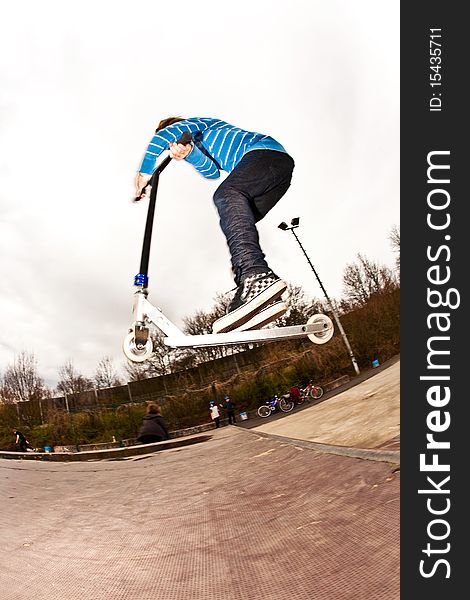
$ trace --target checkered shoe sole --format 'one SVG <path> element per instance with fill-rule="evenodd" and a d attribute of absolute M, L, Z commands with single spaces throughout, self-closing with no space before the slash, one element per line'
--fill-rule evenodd
<path fill-rule="evenodd" d="M 251 319 L 254 314 L 260 311 L 273 301 L 278 300 L 287 288 L 287 283 L 282 280 L 265 274 L 261 274 L 245 280 L 244 285 L 246 288 L 246 293 L 242 294 L 243 304 L 223 317 L 214 322 L 213 327 L 213 333 L 223 333 L 232 330 L 241 326 Z"/>
<path fill-rule="evenodd" d="M 288 305 L 283 300 L 277 301 L 269 305 L 259 312 L 254 315 L 251 319 L 241 326 L 236 328 L 235 331 L 242 331 L 255 330 L 259 329 L 283 316 L 288 311 Z"/>

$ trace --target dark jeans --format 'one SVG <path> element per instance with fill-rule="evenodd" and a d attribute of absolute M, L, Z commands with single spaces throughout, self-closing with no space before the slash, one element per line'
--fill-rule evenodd
<path fill-rule="evenodd" d="M 266 215 L 287 191 L 290 185 L 294 166 L 294 160 L 286 153 L 272 150 L 255 150 L 245 154 L 237 166 L 217 189 L 214 195 L 214 201 L 219 214 L 221 228 L 227 240 L 232 262 L 232 268 L 235 274 L 235 281 L 238 286 L 247 275 L 266 271 L 269 267 L 260 246 L 256 223 Z"/>
<path fill-rule="evenodd" d="M 233 421 L 234 425 L 236 423 L 235 412 L 233 411 L 228 411 L 227 413 L 228 419 L 228 423 L 231 424 L 232 424 Z"/>
<path fill-rule="evenodd" d="M 218 428 L 220 427 L 220 417 L 217 417 L 213 419 L 215 424 L 215 427 Z"/>

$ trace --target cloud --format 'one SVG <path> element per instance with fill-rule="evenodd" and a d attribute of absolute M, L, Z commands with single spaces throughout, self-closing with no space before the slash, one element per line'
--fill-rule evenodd
<path fill-rule="evenodd" d="M 174 6 L 141 0 L 134 3 L 86 2 L 73 6 L 51 0 L 40 5 L 31 1 L 9 7 L 9 15 L 0 26 L 0 75 L 2 82 L 0 133 L 0 315 L 0 373 L 23 348 L 35 352 L 42 376 L 54 383 L 58 366 L 70 359 L 88 377 L 105 354 L 122 363 L 120 344 L 130 324 L 134 276 L 138 271 L 147 205 L 131 203 L 133 178 L 156 122 L 169 114 L 212 116 L 277 137 L 294 156 L 296 166 L 292 188 L 258 227 L 264 251 L 276 272 L 318 297 L 321 293 L 292 237 L 277 229 L 278 222 L 301 216 L 299 234 L 331 297 L 340 296 L 343 269 L 359 252 L 389 264 L 394 264 L 387 235 L 398 219 L 399 117 L 398 6 L 362 0 L 352 5 L 339 1 L 250 2 L 243 0 L 229 7 L 211 0 L 200 3 L 179 2 L 177 15 Z M 219 182 L 206 182 L 186 164 L 172 164 L 161 177 L 150 263 L 150 298 L 179 326 L 183 317 L 211 306 L 215 294 L 232 288 L 229 257 L 211 198 Z"/>

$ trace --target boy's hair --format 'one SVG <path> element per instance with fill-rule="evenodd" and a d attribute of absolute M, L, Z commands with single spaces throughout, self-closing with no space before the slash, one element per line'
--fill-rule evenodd
<path fill-rule="evenodd" d="M 147 409 L 147 413 L 150 414 L 155 414 L 159 415 L 161 414 L 161 410 L 160 406 L 154 403 L 152 403 L 148 405 Z"/>
<path fill-rule="evenodd" d="M 160 121 L 155 131 L 155 133 L 177 122 L 185 120 L 184 117 L 178 116 L 176 117 L 169 117 L 164 119 Z"/>

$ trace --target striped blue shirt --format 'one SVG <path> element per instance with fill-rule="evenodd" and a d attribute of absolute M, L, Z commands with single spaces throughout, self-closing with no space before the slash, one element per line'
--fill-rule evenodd
<path fill-rule="evenodd" d="M 286 152 L 282 145 L 269 136 L 258 133 L 246 131 L 220 120 L 212 118 L 189 118 L 173 124 L 159 131 L 154 136 L 149 144 L 140 167 L 140 172 L 150 174 L 155 170 L 157 160 L 161 153 L 169 149 L 169 143 L 177 141 L 184 132 L 189 132 L 193 135 L 194 145 L 192 151 L 186 159 L 200 174 L 209 179 L 217 179 L 220 175 L 220 169 L 230 173 L 237 165 L 246 153 L 253 150 L 266 149 Z"/>

